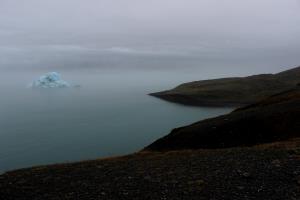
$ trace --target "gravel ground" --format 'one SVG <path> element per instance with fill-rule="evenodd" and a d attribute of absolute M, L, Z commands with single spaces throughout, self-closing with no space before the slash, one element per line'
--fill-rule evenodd
<path fill-rule="evenodd" d="M 0 176 L 0 200 L 60 200 L 68 199 L 93 200 L 97 199 L 106 200 L 167 200 L 195 200 L 233 200 L 237 199 L 290 200 L 300 200 L 300 155 L 299 146 L 288 149 L 275 147 L 262 148 L 258 147 L 246 148 L 237 148 L 217 150 L 190 150 L 166 152 L 142 152 L 127 156 L 74 163 L 37 167 L 9 172 Z"/>

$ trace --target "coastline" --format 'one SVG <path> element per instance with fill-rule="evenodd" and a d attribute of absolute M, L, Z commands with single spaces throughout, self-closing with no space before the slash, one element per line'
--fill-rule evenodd
<path fill-rule="evenodd" d="M 151 93 L 148 95 L 172 102 L 185 105 L 196 106 L 211 106 L 222 107 L 231 106 L 239 107 L 254 103 L 274 94 L 282 92 L 294 87 L 300 82 L 300 66 L 274 74 L 261 74 L 242 77 L 236 77 L 205 80 L 195 81 L 181 84 L 172 89 L 169 90 Z"/>
<path fill-rule="evenodd" d="M 201 107 L 242 107 L 250 104 L 253 102 L 236 102 L 216 101 L 212 101 L 202 100 L 198 100 L 190 96 L 179 94 L 168 94 L 165 92 L 159 92 L 155 93 L 150 93 L 147 95 L 158 98 L 162 100 L 174 103 L 176 103 L 188 106 Z"/>
<path fill-rule="evenodd" d="M 147 200 L 156 199 L 188 200 L 207 199 L 292 199 L 300 196 L 298 185 L 300 170 L 299 148 L 300 144 L 300 138 L 298 141 L 284 142 L 245 148 L 237 148 L 206 150 L 192 150 L 161 152 L 141 152 L 125 156 L 72 163 L 36 167 L 8 172 L 0 176 L 0 197 L 5 200 L 24 199 L 105 199 L 113 200 L 118 199 L 143 199 Z"/>
<path fill-rule="evenodd" d="M 71 163 L 47 165 L 10 171 L 0 175 L 0 199 L 10 200 L 55 199 L 106 199 L 110 200 L 119 199 L 129 200 L 150 199 L 195 200 L 201 199 L 205 200 L 212 199 L 220 200 L 227 199 L 268 199 L 272 200 L 283 199 L 293 200 L 300 198 L 300 137 L 299 133 L 300 95 L 300 85 L 290 89 L 268 97 L 261 101 L 239 108 L 232 112 L 221 116 L 200 121 L 184 127 L 177 128 L 167 135 L 159 139 L 139 152 L 123 156 L 98 159 Z"/>

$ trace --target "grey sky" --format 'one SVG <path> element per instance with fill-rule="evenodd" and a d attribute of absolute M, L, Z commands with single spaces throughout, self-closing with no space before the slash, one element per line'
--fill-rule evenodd
<path fill-rule="evenodd" d="M 65 48 L 67 50 L 87 50 L 87 45 L 91 52 L 100 47 L 102 51 L 113 51 L 117 53 L 132 53 L 151 54 L 155 53 L 183 55 L 192 52 L 198 52 L 205 59 L 209 59 L 214 54 L 218 54 L 220 60 L 231 56 L 250 59 L 278 59 L 285 63 L 293 65 L 299 63 L 300 41 L 300 0 L 0 0 L 0 52 L 20 52 L 18 46 L 27 45 L 44 45 L 48 48 L 57 50 Z M 145 49 L 129 49 L 137 46 Z M 32 50 L 37 52 L 42 51 L 38 48 Z M 10 60 L 7 56 L 3 55 L 3 59 Z M 282 58 L 291 62 L 284 62 Z"/>
<path fill-rule="evenodd" d="M 269 42 L 289 44 L 299 43 L 298 37 L 300 33 L 300 5 L 299 0 L 188 0 L 0 0 L 0 33 L 3 39 L 11 34 L 23 34 L 42 33 L 46 35 L 65 33 L 76 35 L 98 35 L 99 37 L 107 35 L 119 35 L 126 34 L 132 36 L 140 35 L 180 37 L 193 36 L 197 38 L 210 40 L 217 39 L 251 39 L 268 40 Z"/>

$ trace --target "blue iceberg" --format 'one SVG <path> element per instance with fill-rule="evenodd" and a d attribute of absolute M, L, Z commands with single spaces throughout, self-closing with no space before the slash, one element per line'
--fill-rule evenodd
<path fill-rule="evenodd" d="M 65 88 L 70 87 L 70 84 L 67 82 L 61 79 L 61 77 L 59 73 L 55 72 L 50 72 L 40 77 L 36 80 L 32 82 L 31 87 L 34 88 Z"/>

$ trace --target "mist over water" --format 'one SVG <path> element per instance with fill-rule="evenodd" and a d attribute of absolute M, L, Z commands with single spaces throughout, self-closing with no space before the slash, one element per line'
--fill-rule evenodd
<path fill-rule="evenodd" d="M 0 91 L 2 95 L 0 102 L 0 124 L 1 128 L 0 139 L 0 171 L 36 165 L 96 158 L 106 156 L 121 155 L 138 151 L 153 141 L 166 134 L 172 129 L 198 120 L 227 112 L 232 109 L 208 108 L 200 108 L 188 107 L 165 102 L 147 95 L 148 93 L 173 87 L 179 83 L 200 77 L 204 78 L 206 74 L 195 75 L 192 69 L 177 70 L 174 66 L 177 60 L 181 60 L 180 56 L 142 55 L 125 55 L 118 53 L 98 53 L 99 61 L 94 61 L 93 66 L 78 66 L 86 60 L 93 60 L 87 51 L 83 51 L 78 54 L 77 50 L 70 49 L 66 52 L 50 50 L 52 54 L 40 56 L 40 68 L 33 61 L 26 64 L 25 59 L 11 59 L 10 64 L 15 66 L 8 69 L 2 66 L 0 78 Z M 32 89 L 28 87 L 31 82 L 48 71 L 57 71 L 61 74 L 63 79 L 74 85 L 82 86 L 78 88 L 50 89 Z M 64 62 L 55 60 L 54 54 L 60 55 Z M 157 65 L 166 66 L 165 69 L 156 69 Z M 187 59 L 184 65 L 193 65 Z M 64 67 L 56 67 L 59 63 L 64 63 Z M 29 55 L 21 54 L 22 57 L 31 56 L 31 50 Z M 13 57 L 19 57 L 18 52 Z M 138 70 L 138 65 L 144 68 Z"/>
<path fill-rule="evenodd" d="M 113 48 L 106 50 L 93 50 L 71 47 L 57 46 L 45 48 L 37 52 L 36 47 L 22 51 L 6 51 L 12 58 L 8 60 L 10 68 L 1 63 L 0 84 L 1 99 L 0 104 L 1 111 L 0 116 L 0 171 L 36 165 L 96 158 L 106 156 L 121 155 L 138 151 L 153 141 L 166 134 L 173 128 L 189 124 L 199 120 L 229 112 L 233 108 L 200 108 L 183 106 L 163 101 L 147 95 L 147 93 L 168 89 L 184 82 L 232 75 L 236 76 L 273 70 L 254 64 L 258 68 L 247 68 L 239 71 L 238 64 L 225 63 L 221 65 L 218 61 L 210 63 L 203 61 L 195 55 L 171 53 L 166 50 L 156 51 L 145 50 L 138 52 L 129 49 Z M 62 75 L 62 79 L 67 81 L 71 84 L 82 86 L 78 88 L 50 89 L 38 90 L 29 88 L 28 85 L 35 79 L 49 71 L 57 71 Z"/>

